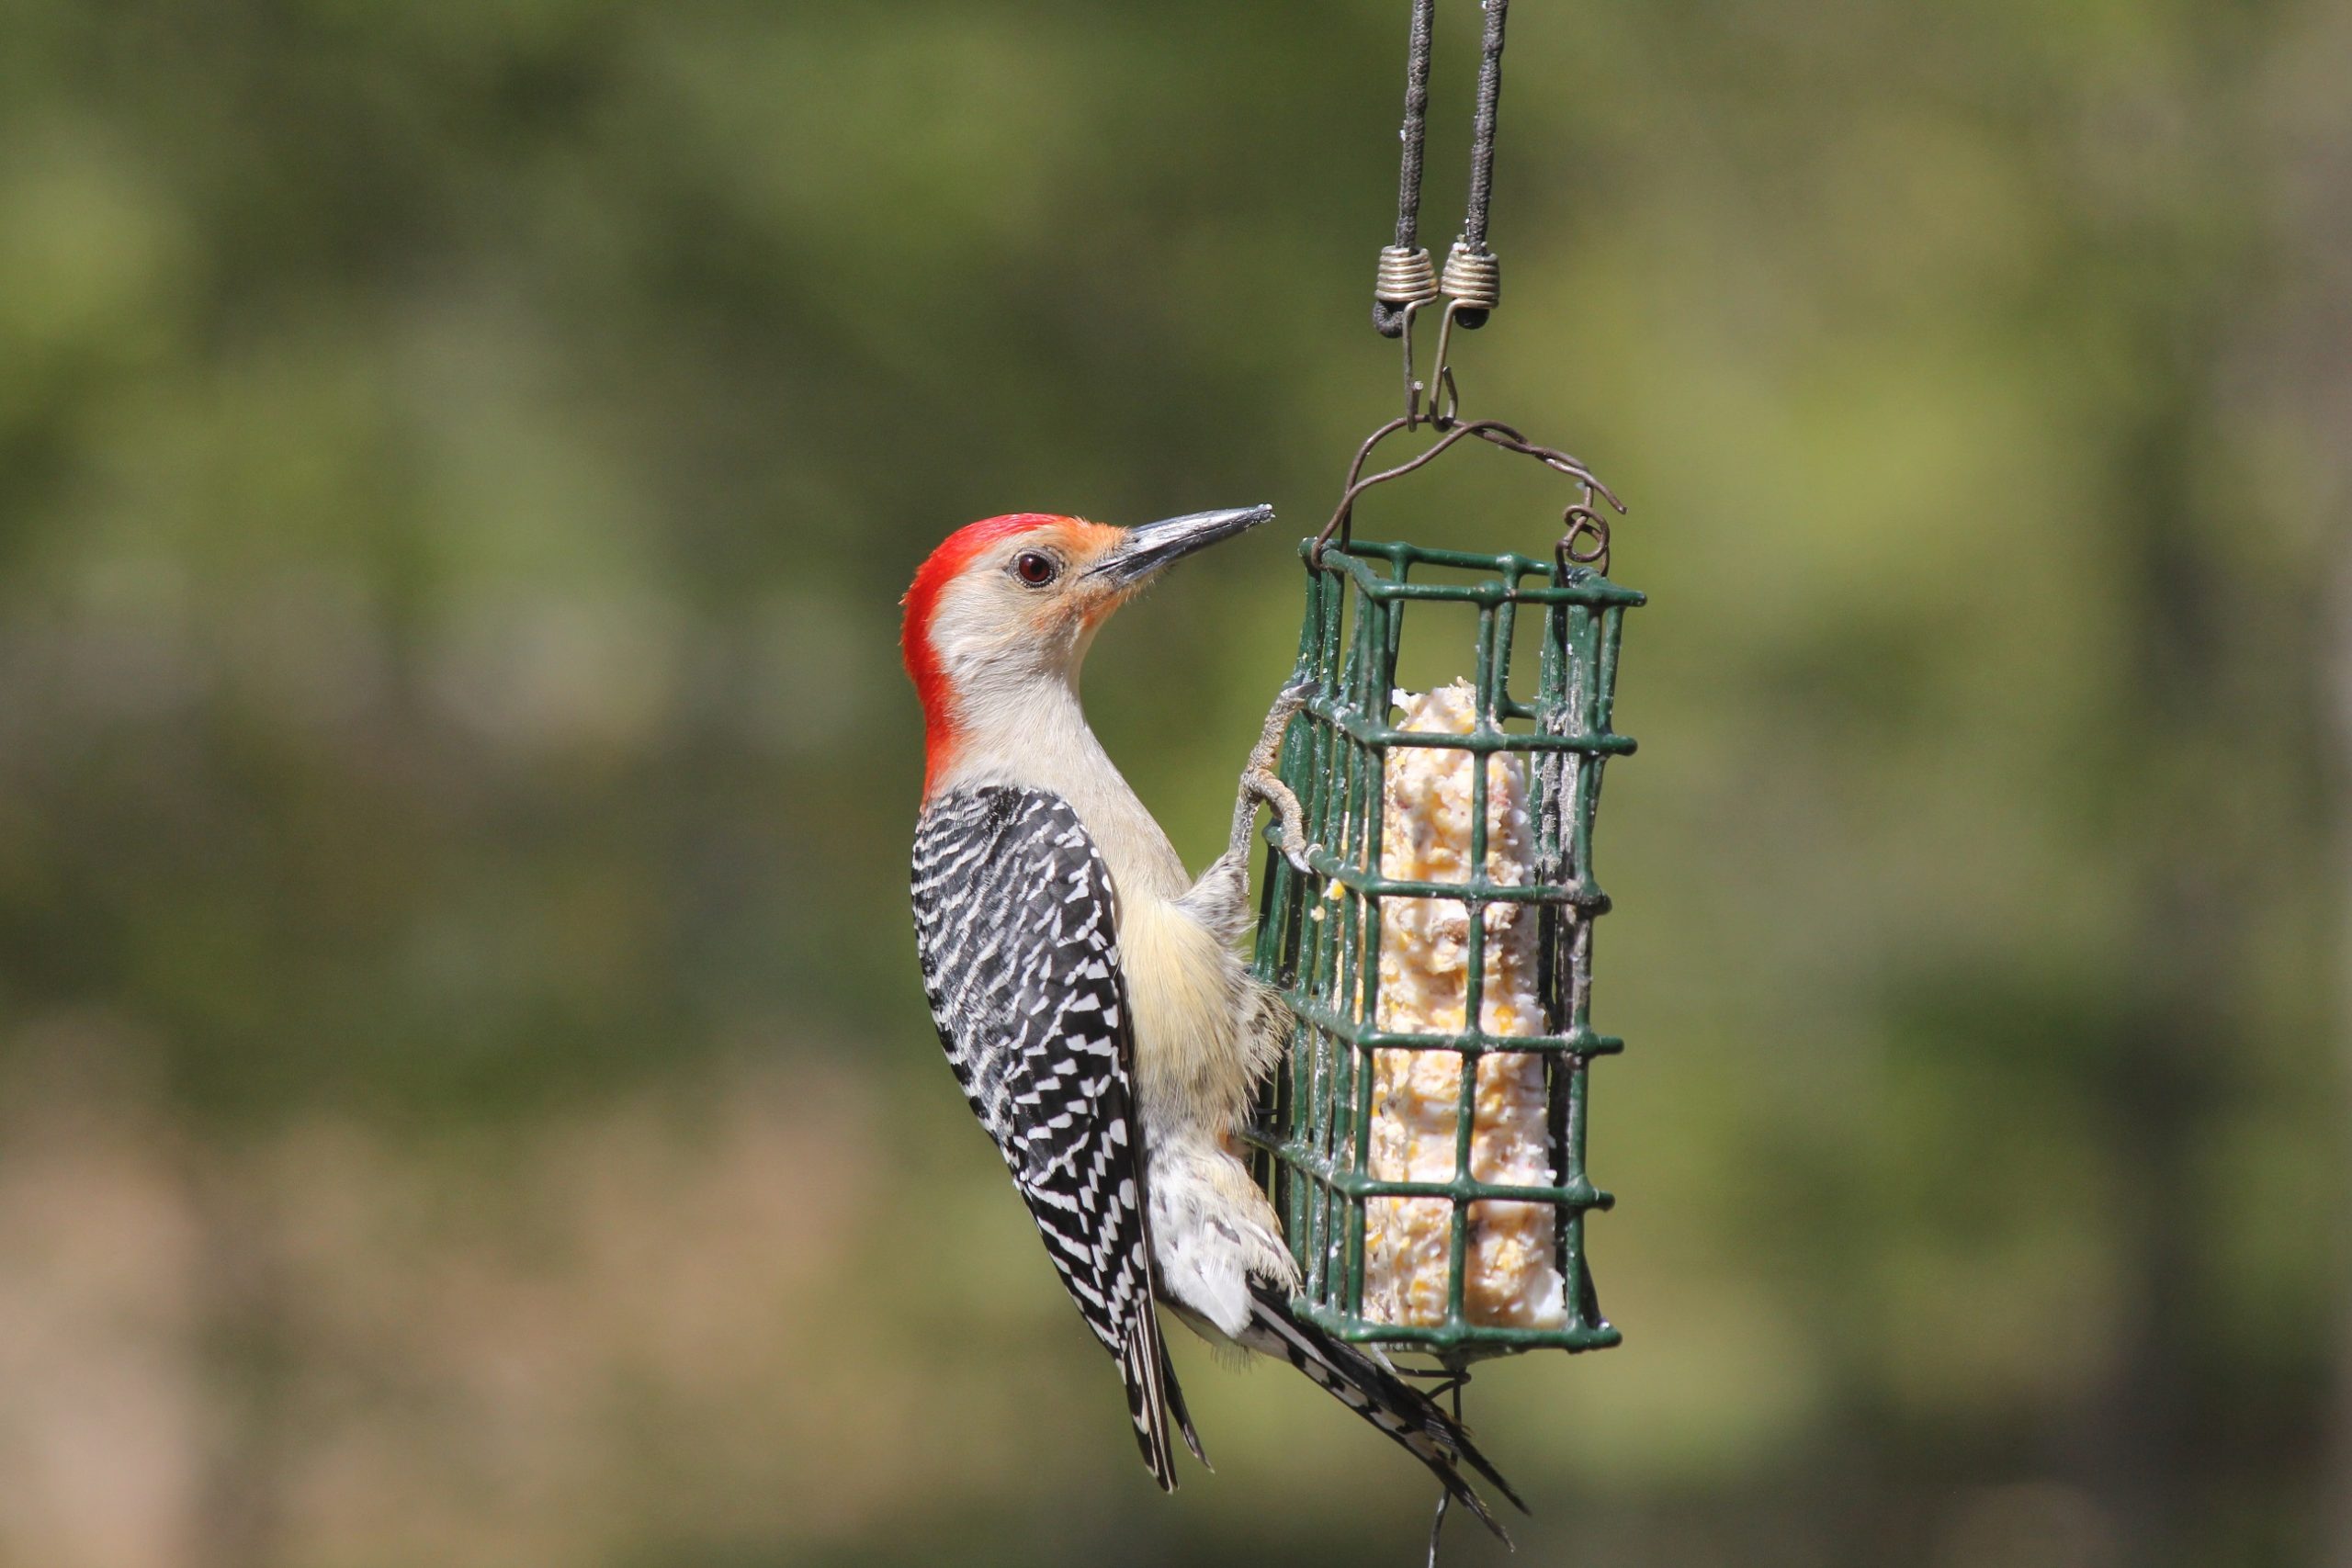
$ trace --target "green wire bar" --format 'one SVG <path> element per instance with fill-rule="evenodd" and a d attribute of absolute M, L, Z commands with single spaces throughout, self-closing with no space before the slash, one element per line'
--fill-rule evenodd
<path fill-rule="evenodd" d="M 1613 1203 L 1586 1175 L 1585 1141 L 1589 1062 L 1622 1050 L 1622 1041 L 1593 1032 L 1589 1017 L 1593 923 L 1610 906 L 1591 870 L 1591 833 L 1605 761 L 1634 748 L 1610 727 L 1622 615 L 1645 596 L 1565 560 L 1334 540 L 1318 556 L 1312 540 L 1302 543 L 1307 589 L 1296 675 L 1306 698 L 1286 738 L 1279 771 L 1304 807 L 1310 874 L 1299 874 L 1280 852 L 1268 855 L 1253 970 L 1280 994 L 1295 1019 L 1289 1047 L 1261 1103 L 1254 1168 L 1280 1213 L 1304 1282 L 1294 1309 L 1341 1338 L 1428 1352 L 1451 1364 L 1544 1347 L 1579 1350 L 1614 1346 L 1621 1335 L 1600 1314 L 1585 1255 L 1585 1215 Z M 1381 841 L 1387 751 L 1401 746 L 1521 756 L 1529 783 L 1535 864 L 1524 884 L 1487 879 L 1487 767 L 1473 763 L 1469 877 L 1433 884 L 1383 875 Z M 1456 900 L 1467 910 L 1464 1030 L 1447 1035 L 1378 1028 L 1381 903 L 1389 897 Z M 1551 1205 L 1567 1318 L 1559 1328 L 1472 1322 L 1464 1307 L 1473 1203 L 1495 1200 Z M 1386 1180 L 1370 1172 L 1375 1050 L 1457 1052 L 1462 1059 L 1455 1178 L 1446 1181 Z M 1449 1202 L 1449 1271 L 1442 1323 L 1401 1326 L 1365 1316 L 1366 1200 L 1384 1196 Z M 1470 653 L 1477 719 L 1468 736 L 1405 731 L 1393 723 L 1396 673 L 1408 612 L 1427 604 L 1473 606 L 1479 629 Z M 1502 1051 L 1543 1057 L 1552 1185 L 1498 1185 L 1470 1176 L 1478 1060 Z M 1537 908 L 1537 990 L 1544 1032 L 1507 1036 L 1482 1031 L 1484 909 L 1506 901 Z M 1523 610 L 1541 638 L 1532 694 L 1511 693 L 1512 645 Z"/>

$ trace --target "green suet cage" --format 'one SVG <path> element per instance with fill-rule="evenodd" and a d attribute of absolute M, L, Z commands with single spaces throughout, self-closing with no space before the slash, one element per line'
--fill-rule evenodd
<path fill-rule="evenodd" d="M 1589 1066 L 1623 1044 L 1590 1027 L 1593 923 L 1610 906 L 1593 874 L 1592 835 L 1604 764 L 1634 746 L 1611 728 L 1612 691 L 1623 614 L 1645 599 L 1570 557 L 1572 536 L 1550 559 L 1351 541 L 1305 544 L 1306 597 L 1296 678 L 1306 700 L 1286 738 L 1279 767 L 1305 810 L 1311 873 L 1300 874 L 1279 853 L 1269 856 L 1253 967 L 1295 1017 L 1290 1047 L 1261 1103 L 1256 1166 L 1281 1214 L 1304 1281 L 1295 1310 L 1342 1338 L 1427 1352 L 1455 1367 L 1480 1357 L 1542 1348 L 1598 1349 L 1621 1337 L 1600 1313 L 1585 1255 L 1585 1215 L 1613 1201 L 1589 1180 L 1585 1157 Z M 1383 874 L 1383 802 L 1392 750 L 1435 746 L 1472 755 L 1471 852 L 1461 881 L 1409 881 Z M 1459 1033 L 1385 1032 L 1379 1001 L 1384 899 L 1458 900 L 1467 915 L 1466 1000 Z M 1371 1154 L 1376 1052 L 1401 1050 L 1457 1054 L 1461 1085 L 1452 1180 L 1378 1179 Z M 1550 1206 L 1566 1322 L 1537 1327 L 1474 1320 L 1464 1290 L 1479 1201 L 1495 1200 Z M 1450 1207 L 1443 1320 L 1405 1325 L 1366 1314 L 1367 1201 L 1390 1197 L 1444 1201 Z M 1531 1052 L 1542 1060 L 1551 1183 L 1504 1186 L 1475 1178 L 1470 1149 L 1481 1057 Z M 1400 652 L 1476 615 L 1464 671 L 1475 694 L 1475 721 L 1466 736 L 1403 729 L 1394 700 Z M 1537 917 L 1536 982 L 1541 1033 L 1482 1032 L 1487 907 L 1499 901 L 1532 906 Z M 1524 881 L 1488 877 L 1488 779 L 1495 754 L 1515 755 L 1524 778 L 1535 853 Z M 1532 692 L 1512 691 L 1515 640 L 1536 637 Z"/>

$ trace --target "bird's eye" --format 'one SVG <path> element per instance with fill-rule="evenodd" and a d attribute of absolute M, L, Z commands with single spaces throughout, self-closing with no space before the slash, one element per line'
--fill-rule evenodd
<path fill-rule="evenodd" d="M 1014 572 L 1021 581 L 1032 587 L 1043 587 L 1052 582 L 1058 574 L 1058 565 L 1051 556 L 1033 551 L 1021 554 L 1013 563 Z"/>

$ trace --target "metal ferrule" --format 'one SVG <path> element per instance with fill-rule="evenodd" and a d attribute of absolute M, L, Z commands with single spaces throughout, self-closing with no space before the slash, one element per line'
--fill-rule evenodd
<path fill-rule="evenodd" d="M 1426 249 L 1408 250 L 1393 245 L 1381 250 L 1375 282 L 1375 299 L 1385 305 L 1399 306 L 1423 304 L 1439 298 L 1440 287 L 1433 261 Z"/>
<path fill-rule="evenodd" d="M 1494 310 L 1499 303 L 1499 259 L 1491 254 L 1470 252 L 1458 242 L 1452 247 L 1445 265 L 1442 286 L 1444 293 L 1466 310 Z"/>

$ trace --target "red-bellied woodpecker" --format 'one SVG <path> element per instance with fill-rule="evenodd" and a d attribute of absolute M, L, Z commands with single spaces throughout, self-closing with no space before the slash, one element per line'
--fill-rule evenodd
<path fill-rule="evenodd" d="M 981 1123 L 997 1143 L 1083 1318 L 1120 1363 L 1144 1459 L 1163 1489 L 1175 1486 L 1170 1421 L 1201 1457 L 1152 1309 L 1165 1303 L 1205 1337 L 1285 1359 L 1410 1451 L 1491 1528 L 1496 1522 L 1459 1472 L 1465 1462 L 1519 1501 L 1453 1421 L 1377 1356 L 1294 1315 L 1287 1303 L 1298 1278 L 1272 1206 L 1250 1175 L 1238 1143 L 1258 1086 L 1281 1053 L 1287 1015 L 1235 951 L 1250 922 L 1247 867 L 1258 804 L 1274 807 L 1293 853 L 1304 843 L 1297 804 L 1270 766 L 1298 697 L 1279 699 L 1243 776 L 1229 847 L 1196 882 L 1090 729 L 1079 704 L 1079 669 L 1101 623 L 1174 559 L 1271 519 L 1269 507 L 1190 514 L 1126 530 L 1045 513 L 1000 516 L 959 529 L 922 564 L 905 600 L 903 654 L 926 713 L 928 762 L 911 876 L 918 949 L 933 1018 L 951 1065 Z"/>

